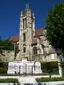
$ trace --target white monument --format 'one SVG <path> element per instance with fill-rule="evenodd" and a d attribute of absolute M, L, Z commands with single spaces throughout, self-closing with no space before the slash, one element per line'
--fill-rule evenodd
<path fill-rule="evenodd" d="M 42 73 L 41 69 L 41 65 L 40 62 L 31 61 L 23 60 L 22 61 L 18 61 L 10 62 L 8 64 L 8 69 L 7 73 L 10 74 L 41 74 Z"/>
<path fill-rule="evenodd" d="M 40 62 L 31 61 L 23 60 L 22 61 L 18 61 L 10 62 L 8 64 L 8 69 L 7 73 L 10 74 L 41 74 L 42 73 L 41 69 L 41 65 Z"/>

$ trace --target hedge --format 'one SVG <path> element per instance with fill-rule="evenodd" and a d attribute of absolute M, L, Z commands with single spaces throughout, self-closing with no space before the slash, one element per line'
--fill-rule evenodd
<path fill-rule="evenodd" d="M 9 69 L 5 68 L 0 68 L 0 74 L 3 73 L 7 73 L 7 70 Z"/>
<path fill-rule="evenodd" d="M 55 81 L 64 81 L 64 77 L 60 77 L 59 79 L 59 77 L 51 78 L 45 78 L 41 77 L 43 78 L 37 78 L 36 81 L 39 82 L 44 82 Z"/>
<path fill-rule="evenodd" d="M 62 76 L 64 76 L 64 62 L 61 62 L 62 72 Z"/>
<path fill-rule="evenodd" d="M 0 79 L 0 83 L 18 83 L 18 79 L 8 78 L 6 79 Z"/>
<path fill-rule="evenodd" d="M 0 67 L 6 67 L 7 69 L 8 65 L 8 62 L 6 62 L 0 61 Z"/>
<path fill-rule="evenodd" d="M 41 62 L 41 68 L 43 73 L 48 73 L 55 74 L 59 74 L 58 66 L 58 62 Z"/>
<path fill-rule="evenodd" d="M 4 62 L 0 61 L 0 74 L 3 73 L 7 73 L 8 66 L 8 62 Z"/>

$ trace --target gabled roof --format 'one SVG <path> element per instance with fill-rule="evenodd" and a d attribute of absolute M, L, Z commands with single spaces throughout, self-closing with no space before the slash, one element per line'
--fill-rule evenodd
<path fill-rule="evenodd" d="M 35 37 L 42 36 L 43 34 L 44 28 L 39 28 L 41 29 L 35 30 Z"/>
<path fill-rule="evenodd" d="M 35 30 L 35 36 L 33 37 L 38 37 L 43 35 L 44 28 L 40 28 L 40 29 Z M 18 42 L 19 40 L 19 36 L 14 36 L 10 38 L 10 41 L 14 42 Z M 36 39 L 32 39 L 34 40 L 33 43 L 37 42 L 36 41 Z"/>
<path fill-rule="evenodd" d="M 50 54 L 55 54 L 57 52 L 53 49 L 52 49 L 50 50 L 49 51 Z"/>
<path fill-rule="evenodd" d="M 37 44 L 37 38 L 33 38 L 32 41 L 32 45 Z"/>
<path fill-rule="evenodd" d="M 14 36 L 9 39 L 9 40 L 13 42 L 18 42 L 19 40 L 19 36 Z"/>

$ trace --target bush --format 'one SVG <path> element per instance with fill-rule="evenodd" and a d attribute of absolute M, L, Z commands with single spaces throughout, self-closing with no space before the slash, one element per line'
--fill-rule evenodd
<path fill-rule="evenodd" d="M 0 83 L 18 83 L 18 80 L 16 79 L 10 78 L 6 78 L 8 79 L 0 79 Z"/>
<path fill-rule="evenodd" d="M 3 73 L 7 73 L 8 66 L 8 62 L 4 62 L 0 61 L 0 74 Z"/>
<path fill-rule="evenodd" d="M 2 67 L 6 67 L 7 69 L 8 65 L 8 62 L 4 62 L 0 61 L 0 69 Z"/>
<path fill-rule="evenodd" d="M 58 74 L 59 73 L 58 70 L 58 62 L 42 62 L 41 65 L 42 72 L 45 73 Z"/>
<path fill-rule="evenodd" d="M 3 73 L 7 73 L 7 70 L 9 69 L 5 68 L 0 68 L 0 74 Z"/>
<path fill-rule="evenodd" d="M 55 81 L 64 81 L 64 77 L 60 77 L 59 79 L 59 77 L 51 78 L 43 78 L 43 77 L 39 79 L 38 78 L 36 79 L 38 83 L 39 82 L 44 82 Z"/>
<path fill-rule="evenodd" d="M 64 76 L 64 62 L 61 62 L 62 72 L 62 76 Z"/>

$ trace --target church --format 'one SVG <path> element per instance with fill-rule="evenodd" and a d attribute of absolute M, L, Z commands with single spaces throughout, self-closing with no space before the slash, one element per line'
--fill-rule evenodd
<path fill-rule="evenodd" d="M 48 62 L 46 63 L 51 62 L 51 63 L 54 62 L 58 62 L 58 66 L 59 74 L 58 76 L 62 76 L 62 69 L 60 65 L 60 60 L 55 51 L 49 43 L 49 42 L 46 38 L 46 32 L 45 28 L 35 29 L 35 16 L 33 12 L 31 10 L 29 5 L 26 5 L 26 7 L 24 11 L 22 12 L 21 10 L 20 17 L 20 24 L 19 35 L 17 36 L 13 36 L 8 39 L 14 44 L 14 50 L 3 50 L 3 52 L 4 53 L 0 54 L 0 60 L 6 62 L 8 62 L 8 69 L 7 73 L 10 74 L 26 74 L 24 73 L 29 74 L 42 74 L 42 67 L 41 69 L 42 63 Z M 16 46 L 18 47 L 18 52 L 16 52 Z M 15 54 L 16 53 L 16 56 Z"/>
<path fill-rule="evenodd" d="M 24 11 L 22 12 L 21 10 L 20 17 L 20 24 L 19 28 L 20 26 L 19 30 L 19 34 L 18 36 L 14 36 L 10 37 L 10 41 L 13 42 L 14 46 L 14 50 L 10 51 L 8 50 L 4 50 L 3 53 L 5 55 L 1 55 L 0 53 L 0 59 L 3 61 L 9 62 L 12 61 L 16 61 L 14 60 L 19 61 L 20 61 L 24 59 L 28 60 L 29 61 L 36 61 L 45 62 L 58 61 L 58 57 L 55 51 L 49 43 L 49 42 L 46 38 L 46 32 L 45 28 L 43 28 L 35 29 L 35 16 L 33 12 L 32 14 L 32 12 L 29 5 L 26 5 L 26 7 Z M 16 57 L 15 54 L 15 47 L 17 44 L 19 51 L 20 52 L 16 53 Z"/>
<path fill-rule="evenodd" d="M 30 5 L 26 5 L 26 7 L 23 13 L 21 10 L 20 17 L 20 25 L 19 36 L 14 36 L 10 38 L 10 41 L 15 42 L 13 43 L 18 44 L 19 52 L 16 57 L 15 60 L 19 60 L 26 59 L 32 61 L 32 60 L 37 61 L 58 61 L 56 52 L 54 51 L 51 45 L 49 45 L 49 42 L 46 38 L 46 30 L 43 28 L 37 29 L 36 31 L 35 26 L 35 17 L 34 12 L 33 14 L 29 6 Z"/>

